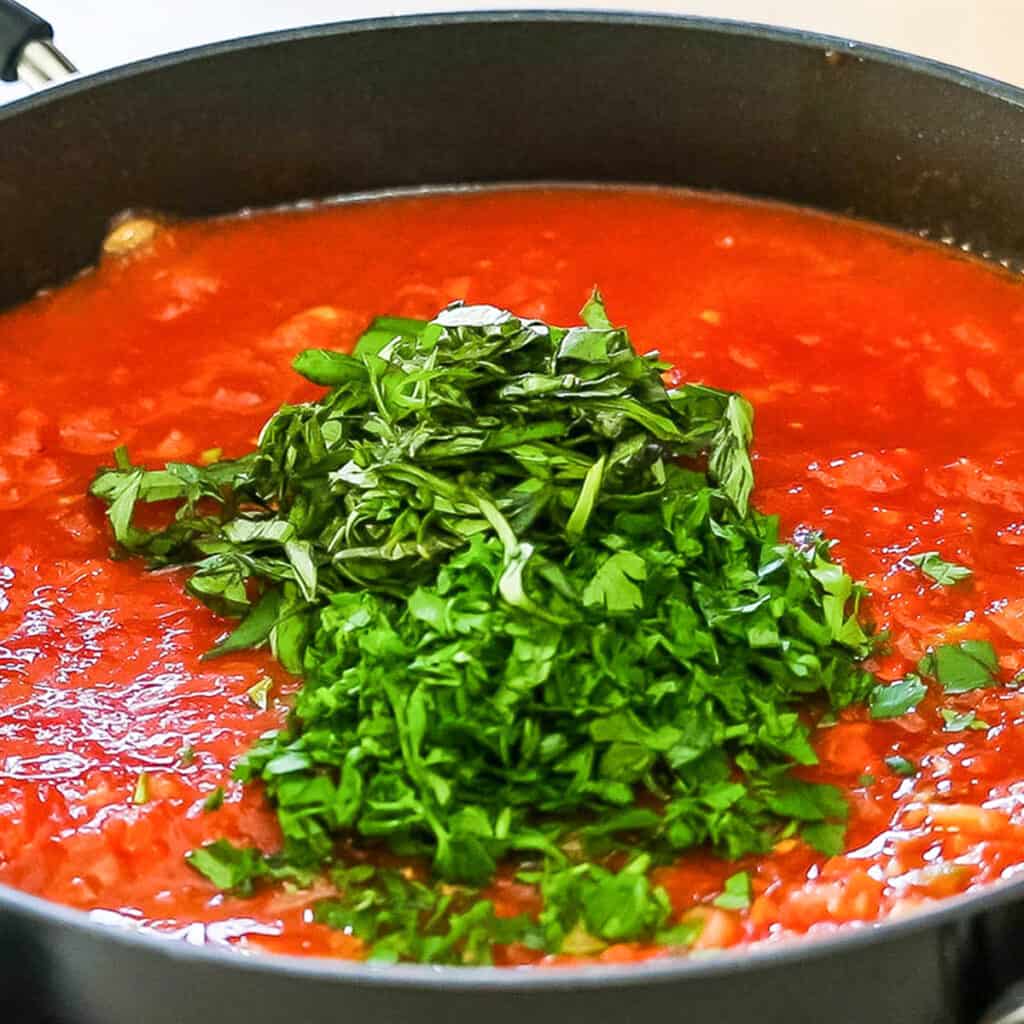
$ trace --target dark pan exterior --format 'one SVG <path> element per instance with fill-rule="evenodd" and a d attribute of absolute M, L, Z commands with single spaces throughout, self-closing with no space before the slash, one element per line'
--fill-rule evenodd
<path fill-rule="evenodd" d="M 630 16 L 533 13 L 431 17 L 335 26 L 216 46 L 84 80 L 0 110 L 0 308 L 91 263 L 108 218 L 128 206 L 193 216 L 359 191 L 448 184 L 547 180 L 657 183 L 734 191 L 848 213 L 965 244 L 1014 266 L 1024 254 L 1024 94 L 1003 85 L 903 56 L 812 36 L 696 20 Z M 676 1022 L 714 1024 L 967 1024 L 1024 966 L 1019 956 L 1022 883 L 944 905 L 925 916 L 821 941 L 691 962 L 550 972 L 367 966 L 236 956 L 103 928 L 81 916 L 0 887 L 0 1022 L 75 1024 L 413 1024 L 568 1024 Z"/>

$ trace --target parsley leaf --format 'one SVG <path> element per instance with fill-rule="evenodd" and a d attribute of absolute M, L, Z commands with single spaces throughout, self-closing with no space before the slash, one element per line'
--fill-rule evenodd
<path fill-rule="evenodd" d="M 582 600 L 585 607 L 602 606 L 609 612 L 628 612 L 641 608 L 643 604 L 643 594 L 638 584 L 643 582 L 647 575 L 646 563 L 642 557 L 631 551 L 620 551 L 603 560 L 597 569 L 592 579 L 583 590 Z"/>

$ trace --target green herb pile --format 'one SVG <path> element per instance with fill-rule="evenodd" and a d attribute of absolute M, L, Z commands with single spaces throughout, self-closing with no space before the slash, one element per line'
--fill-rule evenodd
<path fill-rule="evenodd" d="M 285 845 L 271 857 L 221 841 L 191 854 L 191 863 L 221 887 L 244 892 L 265 882 L 331 872 L 339 895 L 318 905 L 318 918 L 362 937 L 374 957 L 442 962 L 487 963 L 494 944 L 514 941 L 553 952 L 595 952 L 611 941 L 652 940 L 686 945 L 694 928 L 673 925 L 666 893 L 649 881 L 650 866 L 692 847 L 709 846 L 732 859 L 796 834 L 826 853 L 841 849 L 847 807 L 837 788 L 801 781 L 791 769 L 814 763 L 807 710 L 867 700 L 876 681 L 858 665 L 872 644 L 856 618 L 860 589 L 829 556 L 829 543 L 812 534 L 795 544 L 780 539 L 776 520 L 749 507 L 752 410 L 742 397 L 695 384 L 668 391 L 657 355 L 638 356 L 624 330 L 612 327 L 596 292 L 583 311 L 584 326 L 561 329 L 486 306 L 450 306 L 430 322 L 377 319 L 350 354 L 313 349 L 296 357 L 295 369 L 329 391 L 317 402 L 282 407 L 264 428 L 257 452 L 208 466 L 173 463 L 156 472 L 133 466 L 124 452 L 93 481 L 121 548 L 157 566 L 188 565 L 187 589 L 219 612 L 243 619 L 211 655 L 268 644 L 285 666 L 305 677 L 286 728 L 262 739 L 237 767 L 236 778 L 262 783 L 280 821 Z M 500 919 L 485 892 L 502 862 L 538 886 L 544 906 L 538 918 Z M 434 881 L 364 862 L 366 850 L 417 857 Z M 138 502 L 174 501 L 174 522 L 156 530 L 134 525 Z"/>

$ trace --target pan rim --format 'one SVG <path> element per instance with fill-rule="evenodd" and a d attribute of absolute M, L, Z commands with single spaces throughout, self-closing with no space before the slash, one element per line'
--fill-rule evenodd
<path fill-rule="evenodd" d="M 759 22 L 694 15 L 623 11 L 611 8 L 582 10 L 550 8 L 543 9 L 491 10 L 385 16 L 324 23 L 243 36 L 190 47 L 90 73 L 77 74 L 64 81 L 0 105 L 0 122 L 54 102 L 60 99 L 182 64 L 236 53 L 320 38 L 389 30 L 408 30 L 464 24 L 530 24 L 573 23 L 674 29 L 759 39 L 837 54 L 856 60 L 894 66 L 967 88 L 1024 108 L 1024 88 L 950 64 L 897 49 L 803 29 L 779 27 Z"/>

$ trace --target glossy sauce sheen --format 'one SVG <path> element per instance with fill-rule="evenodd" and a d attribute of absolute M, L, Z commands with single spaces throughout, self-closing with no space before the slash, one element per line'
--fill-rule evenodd
<path fill-rule="evenodd" d="M 275 406 L 319 393 L 288 369 L 293 353 L 310 346 L 346 348 L 379 312 L 428 317 L 453 298 L 570 324 L 595 282 L 640 349 L 658 348 L 683 378 L 741 390 L 756 406 L 757 505 L 782 515 L 784 528 L 819 527 L 838 542 L 837 555 L 875 594 L 868 613 L 892 633 L 892 654 L 874 665 L 884 678 L 898 678 L 933 644 L 968 638 L 992 640 L 1008 680 L 1024 663 L 1024 377 L 1018 354 L 1024 331 L 1024 288 L 1009 276 L 934 247 L 859 225 L 783 208 L 671 192 L 567 189 L 428 195 L 176 226 L 132 256 L 106 259 L 95 272 L 0 319 L 0 882 L 90 911 L 99 919 L 206 942 L 320 955 L 359 956 L 358 941 L 309 921 L 308 907 L 322 892 L 268 891 L 246 900 L 221 895 L 185 865 L 184 852 L 218 836 L 274 848 L 277 827 L 259 795 L 227 782 L 233 762 L 259 734 L 282 723 L 294 683 L 263 652 L 205 663 L 198 658 L 229 626 L 182 592 L 180 573 L 147 574 L 138 561 L 112 561 L 101 507 L 84 494 L 95 469 L 119 443 L 150 464 L 195 459 L 215 445 L 234 456 L 248 450 Z M 952 697 L 934 693 L 911 715 L 877 723 L 855 708 L 815 736 L 821 764 L 807 775 L 842 786 L 852 805 L 847 854 L 826 859 L 794 839 L 767 857 L 731 864 L 695 854 L 657 872 L 680 914 L 706 917 L 699 947 L 727 946 L 869 922 L 1018 873 L 1024 865 L 1024 696 L 1008 686 Z M 974 569 L 975 581 L 943 589 L 899 563 L 905 554 L 932 550 Z M 750 870 L 755 898 L 748 912 L 711 906 L 728 874 Z M 494 887 L 501 913 L 536 907 L 534 894 L 506 879 Z M 936 710 L 975 709 L 989 729 L 948 733 Z M 270 708 L 260 711 L 245 692 L 266 674 L 276 681 Z M 883 761 L 896 753 L 921 765 L 916 778 L 900 778 Z M 603 960 L 657 956 L 654 948 L 613 946 Z M 222 783 L 227 795 L 220 810 L 204 812 L 204 799 Z M 533 955 L 510 949 L 505 960 L 519 963 Z"/>

